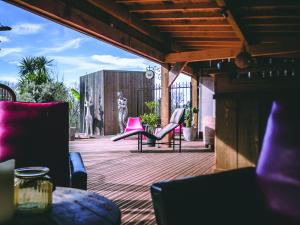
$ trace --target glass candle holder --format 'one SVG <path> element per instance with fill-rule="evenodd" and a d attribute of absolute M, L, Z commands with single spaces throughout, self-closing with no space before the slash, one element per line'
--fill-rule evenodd
<path fill-rule="evenodd" d="M 0 163 L 0 224 L 6 222 L 13 216 L 14 212 L 14 172 L 15 160 L 12 159 L 7 161 Z"/>
<path fill-rule="evenodd" d="M 20 168 L 15 170 L 15 191 L 14 200 L 16 211 L 16 213 L 29 214 L 39 214 L 47 212 L 51 209 L 52 201 L 52 197 L 53 185 L 50 178 L 47 174 L 50 170 L 46 167 L 29 167 L 25 168 Z"/>

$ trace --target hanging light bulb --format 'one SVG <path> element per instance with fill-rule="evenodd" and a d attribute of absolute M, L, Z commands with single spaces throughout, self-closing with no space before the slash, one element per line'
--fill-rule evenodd
<path fill-rule="evenodd" d="M 272 58 L 269 58 L 269 66 L 270 64 L 269 76 L 272 77 L 273 76 L 272 65 Z"/>

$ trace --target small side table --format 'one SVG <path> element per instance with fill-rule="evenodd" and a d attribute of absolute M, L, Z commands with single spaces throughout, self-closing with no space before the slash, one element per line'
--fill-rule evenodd
<path fill-rule="evenodd" d="M 12 220 L 6 225 L 88 225 L 121 225 L 121 215 L 120 211 L 116 205 L 111 201 L 104 197 L 94 193 L 81 190 L 77 189 L 69 188 L 57 187 L 53 194 L 53 203 L 51 212 L 46 214 L 40 215 L 25 216 L 16 214 Z"/>

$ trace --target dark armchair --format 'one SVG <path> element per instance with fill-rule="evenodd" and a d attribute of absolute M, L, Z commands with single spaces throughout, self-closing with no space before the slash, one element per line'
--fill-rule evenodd
<path fill-rule="evenodd" d="M 152 185 L 151 192 L 157 221 L 158 225 L 178 225 L 187 224 L 191 225 L 195 224 L 199 225 L 203 224 L 208 225 L 226 224 L 235 225 L 253 224 L 262 225 L 291 225 L 300 224 L 300 140 L 299 136 L 300 126 L 300 110 L 296 98 L 283 98 L 274 102 L 272 108 L 268 123 L 263 145 L 257 168 L 250 168 L 240 169 L 202 176 L 158 183 Z"/>
<path fill-rule="evenodd" d="M 75 188 L 86 189 L 87 179 L 86 171 L 79 153 L 75 152 L 69 152 L 68 143 L 68 103 L 33 103 L 11 102 L 4 101 L 0 103 L 0 162 L 12 158 L 16 159 L 16 167 L 37 166 L 46 166 L 50 168 L 50 175 L 56 186 L 74 187 Z"/>

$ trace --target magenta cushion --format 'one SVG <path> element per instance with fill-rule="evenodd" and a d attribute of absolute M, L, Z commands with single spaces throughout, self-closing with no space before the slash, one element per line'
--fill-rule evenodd
<path fill-rule="evenodd" d="M 11 158 L 15 158 L 16 162 L 16 167 L 35 166 L 46 166 L 50 168 L 50 174 L 56 185 L 63 186 L 69 186 L 69 167 L 68 144 L 68 103 L 38 103 L 4 102 L 6 101 L 0 103 L 0 161 L 4 161 Z"/>

